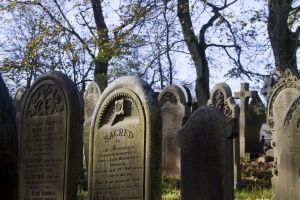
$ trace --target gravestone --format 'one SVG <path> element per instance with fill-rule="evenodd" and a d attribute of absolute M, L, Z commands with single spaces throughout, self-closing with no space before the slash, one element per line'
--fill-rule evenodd
<path fill-rule="evenodd" d="M 162 91 L 158 97 L 159 105 L 161 109 L 162 129 L 163 142 L 162 157 L 163 175 L 165 176 L 180 177 L 180 149 L 176 145 L 176 137 L 177 129 L 181 128 L 184 124 L 188 118 L 191 112 L 191 95 L 189 89 L 182 86 L 171 85 L 173 86 L 168 86 Z"/>
<path fill-rule="evenodd" d="M 249 83 L 241 83 L 241 88 L 240 92 L 235 92 L 234 94 L 234 98 L 239 99 L 240 99 L 240 109 L 239 126 L 239 130 L 240 150 L 240 157 L 245 157 L 245 153 L 248 152 L 249 152 L 248 145 L 251 142 L 247 140 L 249 139 L 247 138 L 251 138 L 251 132 L 246 132 L 250 130 L 246 128 L 247 124 L 246 123 L 247 119 L 249 119 L 248 112 L 248 108 L 249 98 L 251 98 L 255 95 L 256 91 L 249 91 Z"/>
<path fill-rule="evenodd" d="M 20 166 L 19 179 L 19 200 L 37 199 L 76 200 L 77 182 L 77 177 L 82 160 L 82 135 L 83 107 L 80 94 L 75 84 L 65 75 L 59 72 L 52 71 L 41 76 L 37 79 L 29 89 L 24 98 L 24 105 L 22 110 L 21 127 L 20 158 L 19 159 Z"/>
<path fill-rule="evenodd" d="M 265 79 L 263 87 L 261 89 L 261 95 L 263 95 L 267 100 L 268 98 L 268 97 L 272 90 L 272 86 L 273 87 L 275 83 L 275 79 L 273 77 L 269 77 Z"/>
<path fill-rule="evenodd" d="M 293 197 L 298 197 L 295 199 L 299 199 L 299 168 L 299 152 L 298 148 L 299 146 L 297 133 L 299 132 L 298 128 L 299 124 L 298 111 L 298 98 L 300 94 L 300 82 L 295 74 L 288 68 L 282 75 L 273 89 L 268 100 L 268 111 L 267 109 L 268 124 L 272 132 L 272 145 L 274 149 L 274 164 L 272 182 L 275 192 L 274 199 L 282 199 L 282 195 L 285 195 L 284 199 L 293 199 Z"/>
<path fill-rule="evenodd" d="M 15 94 L 14 99 L 14 103 L 12 104 L 14 104 L 16 120 L 17 126 L 18 138 L 20 137 L 21 129 L 20 131 L 21 115 L 21 111 L 22 105 L 24 98 L 23 98 L 25 95 L 26 89 L 23 87 L 19 87 L 21 88 L 18 88 Z M 20 139 L 17 140 L 20 141 Z"/>
<path fill-rule="evenodd" d="M 12 100 L 10 96 L 7 88 L 0 74 L 0 184 L 1 190 L 0 195 L 0 199 L 5 199 L 16 200 L 18 195 L 17 191 L 18 177 L 17 179 L 18 159 L 18 149 L 17 132 L 14 109 L 13 108 Z"/>
<path fill-rule="evenodd" d="M 228 86 L 224 83 L 216 86 L 213 90 L 209 103 L 210 105 L 204 106 L 196 110 L 187 121 L 183 128 L 178 131 L 177 140 L 181 150 L 181 200 L 234 200 L 234 195 L 233 190 L 234 186 L 233 149 L 233 143 L 232 138 L 236 136 L 233 130 L 234 128 L 235 119 L 238 118 L 238 107 L 235 103 Z"/>
<path fill-rule="evenodd" d="M 276 131 L 277 136 L 276 137 L 277 139 L 275 148 L 274 148 L 277 160 L 279 164 L 277 167 L 277 179 L 274 192 L 274 200 L 291 199 L 300 199 L 300 91 L 297 97 L 291 102 L 287 109 L 284 115 L 284 119 L 281 124 L 280 128 Z"/>
<path fill-rule="evenodd" d="M 97 104 L 92 123 L 90 146 L 89 173 L 88 172 L 89 190 L 89 200 L 116 199 L 157 200 L 161 199 L 161 132 L 160 115 L 156 96 L 147 83 L 136 77 L 127 76 L 118 79 L 109 85 L 102 94 Z"/>
<path fill-rule="evenodd" d="M 83 137 L 84 153 L 86 169 L 88 169 L 89 149 L 89 137 L 91 125 L 92 117 L 94 111 L 98 100 L 99 100 L 101 93 L 100 89 L 97 82 L 93 81 L 92 81 L 87 88 L 87 89 L 84 96 L 84 111 L 85 109 L 84 119 L 85 119 L 83 127 Z"/>
<path fill-rule="evenodd" d="M 250 101 L 247 112 L 246 125 L 246 133 L 245 137 L 246 139 L 246 152 L 252 153 L 251 154 L 251 156 L 256 154 L 257 157 L 259 153 L 263 153 L 263 149 L 260 140 L 260 132 L 262 125 L 266 122 L 265 107 L 259 96 L 257 92 L 255 92 Z"/>
<path fill-rule="evenodd" d="M 15 94 L 14 99 L 14 104 L 16 109 L 18 109 L 20 105 L 20 103 L 24 94 L 26 90 L 24 87 L 19 87 L 21 88 L 18 88 Z"/>

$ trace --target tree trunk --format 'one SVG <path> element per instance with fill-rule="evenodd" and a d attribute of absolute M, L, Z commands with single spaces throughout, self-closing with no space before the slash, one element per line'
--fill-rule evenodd
<path fill-rule="evenodd" d="M 291 5 L 293 1 L 291 0 L 269 0 L 269 5 L 268 3 L 269 10 L 268 27 L 268 31 L 275 60 L 276 71 L 283 72 L 287 68 L 293 69 L 297 73 L 297 66 L 296 53 L 298 45 L 298 33 L 293 32 L 289 29 L 288 24 L 288 18 L 291 11 Z"/>
<path fill-rule="evenodd" d="M 189 8 L 189 0 L 178 0 L 178 12 L 177 14 L 179 18 L 183 33 L 185 41 L 195 65 L 197 76 L 196 81 L 195 88 L 197 103 L 199 107 L 207 104 L 209 97 L 209 72 L 208 65 L 205 52 L 206 46 L 204 42 L 199 43 L 193 29 L 193 26 L 191 20 Z"/>
<path fill-rule="evenodd" d="M 95 66 L 94 74 L 94 78 L 99 84 L 101 91 L 102 91 L 107 87 L 108 81 L 108 63 L 112 56 L 104 54 L 106 53 L 105 49 L 106 49 L 109 43 L 108 29 L 104 20 L 103 12 L 102 11 L 101 0 L 91 0 L 93 11 L 96 26 L 98 38 L 97 41 L 97 45 L 99 49 L 99 53 L 98 54 L 94 60 Z"/>

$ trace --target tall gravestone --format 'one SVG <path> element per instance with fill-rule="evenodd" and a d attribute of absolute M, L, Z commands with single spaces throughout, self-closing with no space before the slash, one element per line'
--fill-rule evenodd
<path fill-rule="evenodd" d="M 282 158 L 282 155 L 288 153 L 286 148 L 289 148 L 289 146 L 284 146 L 286 141 L 290 140 L 292 138 L 287 138 L 294 135 L 297 131 L 297 129 L 293 130 L 295 133 L 289 133 L 282 128 L 287 117 L 285 113 L 289 112 L 289 108 L 293 103 L 298 96 L 300 92 L 300 82 L 295 74 L 289 69 L 287 69 L 282 76 L 274 86 L 272 91 L 270 94 L 268 101 L 267 117 L 267 121 L 272 133 L 272 145 L 274 149 L 274 167 L 273 171 L 272 184 L 275 188 L 275 199 L 281 199 L 276 197 L 278 194 L 280 197 L 279 191 L 280 190 L 276 189 L 281 187 L 283 182 L 279 179 L 285 175 L 283 174 L 288 173 L 286 168 L 281 166 L 282 163 L 285 167 L 288 158 Z M 283 126 L 290 131 L 292 131 L 288 126 Z M 288 137 L 285 139 L 283 141 L 283 137 Z M 294 141 L 297 142 L 297 140 Z"/>
<path fill-rule="evenodd" d="M 5 199 L 16 200 L 18 195 L 17 191 L 17 187 L 18 181 L 17 183 L 18 155 L 18 150 L 17 131 L 14 111 L 12 101 L 7 88 L 0 74 L 0 189 L 0 199 Z"/>
<path fill-rule="evenodd" d="M 161 129 L 159 109 L 157 103 L 156 96 L 147 83 L 138 78 L 131 76 L 119 78 L 106 88 L 97 104 L 93 119 L 90 140 L 89 181 L 89 200 L 115 199 L 157 200 L 161 199 Z"/>
<path fill-rule="evenodd" d="M 159 104 L 161 109 L 162 128 L 163 142 L 162 156 L 163 174 L 166 176 L 180 177 L 180 150 L 176 144 L 176 137 L 177 129 L 181 128 L 184 124 L 188 118 L 191 113 L 191 95 L 189 89 L 182 86 L 171 85 L 173 86 L 168 86 L 162 91 L 158 97 Z"/>
<path fill-rule="evenodd" d="M 177 139 L 181 150 L 181 200 L 234 200 L 234 195 L 233 191 L 234 186 L 233 149 L 233 143 L 232 138 L 237 135 L 233 132 L 235 120 L 238 116 L 238 107 L 234 102 L 230 89 L 227 85 L 223 83 L 216 86 L 213 90 L 208 106 L 203 106 L 195 111 L 188 120 L 183 128 L 178 131 Z"/>
<path fill-rule="evenodd" d="M 241 157 L 245 157 L 245 153 L 250 151 L 249 150 L 248 144 L 250 144 L 251 136 L 252 132 L 246 127 L 247 125 L 246 121 L 249 119 L 248 113 L 248 109 L 249 99 L 250 98 L 254 97 L 255 93 L 258 93 L 255 91 L 249 91 L 249 83 L 241 83 L 241 88 L 240 92 L 236 92 L 235 91 L 234 96 L 236 99 L 240 99 L 240 109 L 239 126 L 239 130 L 240 150 L 240 155 Z"/>
<path fill-rule="evenodd" d="M 85 162 L 86 168 L 88 168 L 89 148 L 89 137 L 91 126 L 92 116 L 94 111 L 96 107 L 97 101 L 99 100 L 101 93 L 100 89 L 97 82 L 93 81 L 92 81 L 87 88 L 87 89 L 84 96 L 84 119 L 85 119 L 83 127 L 83 138 L 84 152 Z"/>
<path fill-rule="evenodd" d="M 19 161 L 20 165 L 19 180 L 19 200 L 38 199 L 71 200 L 76 199 L 77 177 L 82 160 L 82 136 L 83 108 L 80 94 L 75 84 L 65 75 L 59 72 L 52 71 L 41 76 L 35 81 L 26 94 L 22 111 L 20 153 Z"/>
<path fill-rule="evenodd" d="M 300 199 L 300 91 L 296 98 L 291 102 L 286 111 L 283 115 L 284 117 L 280 127 L 276 130 L 277 138 L 275 149 L 276 157 L 280 164 L 277 167 L 277 176 L 278 180 L 276 183 L 274 193 L 274 200 L 291 199 Z"/>

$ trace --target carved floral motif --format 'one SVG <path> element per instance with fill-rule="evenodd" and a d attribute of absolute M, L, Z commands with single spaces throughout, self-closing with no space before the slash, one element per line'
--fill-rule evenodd
<path fill-rule="evenodd" d="M 126 117 L 134 115 L 138 115 L 139 117 L 141 116 L 137 113 L 140 113 L 137 103 L 130 95 L 124 92 L 120 92 L 122 93 L 118 93 L 110 98 L 108 101 L 106 101 L 103 107 L 99 116 L 99 122 L 98 129 L 100 129 L 103 125 L 108 124 L 112 126 L 118 122 L 123 120 Z"/>
<path fill-rule="evenodd" d="M 219 109 L 222 110 L 223 113 L 230 118 L 234 117 L 233 116 L 233 112 L 228 103 L 229 102 L 225 100 L 225 95 L 222 90 L 218 89 L 220 90 L 216 90 L 213 96 L 212 102 L 214 102 L 213 105 Z"/>
<path fill-rule="evenodd" d="M 64 110 L 64 105 L 62 97 L 62 95 L 58 90 L 58 89 L 49 84 L 46 84 L 37 89 L 37 90 L 32 96 L 28 105 L 26 112 L 26 117 L 28 118 L 52 115 L 56 113 L 62 113 Z"/>
<path fill-rule="evenodd" d="M 172 104 L 176 105 L 178 101 L 177 100 L 176 96 L 171 92 L 165 92 L 162 97 L 159 104 L 160 104 L 160 108 L 161 107 L 166 103 L 168 102 Z"/>

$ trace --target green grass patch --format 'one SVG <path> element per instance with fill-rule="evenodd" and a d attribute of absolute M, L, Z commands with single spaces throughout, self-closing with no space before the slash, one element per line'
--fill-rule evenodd
<path fill-rule="evenodd" d="M 244 188 L 235 191 L 235 200 L 271 200 L 273 195 L 273 192 L 271 188 Z"/>
<path fill-rule="evenodd" d="M 169 178 L 164 177 L 163 179 L 162 188 L 162 200 L 180 200 L 180 179 L 176 178 L 167 177 Z"/>

